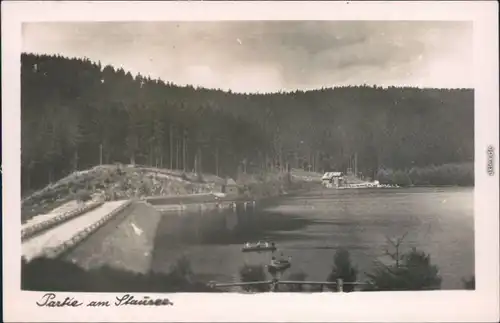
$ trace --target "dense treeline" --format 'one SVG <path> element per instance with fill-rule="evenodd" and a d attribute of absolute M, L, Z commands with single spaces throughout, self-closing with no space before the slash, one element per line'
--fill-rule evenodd
<path fill-rule="evenodd" d="M 123 70 L 82 59 L 69 59 L 57 56 L 22 54 L 22 165 L 23 191 L 43 186 L 77 169 L 84 169 L 100 163 L 134 163 L 188 170 L 199 169 L 205 172 L 234 176 L 238 169 L 250 172 L 273 165 L 311 168 L 315 170 L 346 169 L 356 152 L 358 170 L 368 176 L 374 176 L 379 169 L 400 169 L 473 161 L 473 130 L 474 120 L 473 91 L 468 89 L 454 90 L 404 88 L 348 87 L 302 92 L 263 94 L 239 94 L 217 90 L 178 86 L 139 75 L 135 77 Z"/>
<path fill-rule="evenodd" d="M 433 165 L 422 167 L 414 167 L 404 170 L 380 169 L 375 177 L 382 184 L 398 185 L 403 187 L 415 185 L 416 186 L 474 186 L 474 166 L 472 162 L 471 163 L 449 164 L 445 164 L 437 166 Z"/>

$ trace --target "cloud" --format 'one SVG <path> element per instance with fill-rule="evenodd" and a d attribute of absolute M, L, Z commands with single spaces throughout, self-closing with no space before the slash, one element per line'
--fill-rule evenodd
<path fill-rule="evenodd" d="M 226 89 L 241 92 L 256 92 L 277 91 L 282 89 L 315 88 L 354 84 L 405 85 L 444 87 L 471 87 L 472 73 L 472 24 L 464 22 L 306 21 L 245 21 L 237 22 L 226 21 L 222 22 L 150 22 L 116 23 L 30 23 L 23 27 L 24 50 L 28 52 L 58 54 L 88 58 L 117 66 L 122 66 L 133 73 L 148 74 L 174 83 Z"/>

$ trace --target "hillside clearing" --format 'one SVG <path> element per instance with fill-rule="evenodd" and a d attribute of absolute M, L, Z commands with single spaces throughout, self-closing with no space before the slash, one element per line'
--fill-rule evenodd
<path fill-rule="evenodd" d="M 226 179 L 210 174 L 204 174 L 200 176 L 194 173 L 185 173 L 181 171 L 134 165 L 100 165 L 87 170 L 77 171 L 48 186 L 41 190 L 36 192 L 22 200 L 22 217 L 23 223 L 35 216 L 43 214 L 72 201 L 85 201 L 90 199 L 119 200 L 134 198 L 141 198 L 149 196 L 169 196 L 221 192 L 222 186 L 226 183 Z M 289 187 L 289 182 L 287 174 L 276 171 L 271 171 L 263 174 L 240 174 L 235 181 L 240 194 L 257 198 L 278 195 L 284 193 Z M 318 174 L 300 171 L 296 175 L 294 170 L 290 179 L 299 182 L 318 179 Z"/>

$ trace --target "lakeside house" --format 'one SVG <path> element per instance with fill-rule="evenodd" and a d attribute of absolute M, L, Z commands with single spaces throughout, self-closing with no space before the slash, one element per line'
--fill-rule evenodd
<path fill-rule="evenodd" d="M 343 186 L 345 183 L 344 174 L 341 172 L 326 172 L 322 177 L 322 184 L 327 187 L 338 187 L 336 188 Z"/>
<path fill-rule="evenodd" d="M 237 184 L 233 179 L 229 178 L 226 181 L 226 182 L 222 188 L 222 193 L 224 193 L 227 195 L 238 195 L 238 188 Z"/>

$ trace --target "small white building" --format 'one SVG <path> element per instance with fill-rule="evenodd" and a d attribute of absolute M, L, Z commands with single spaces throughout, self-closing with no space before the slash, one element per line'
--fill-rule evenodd
<path fill-rule="evenodd" d="M 340 187 L 343 185 L 344 181 L 344 176 L 342 172 L 326 172 L 322 177 L 322 183 L 327 187 Z"/>
<path fill-rule="evenodd" d="M 226 181 L 225 185 L 223 186 L 222 193 L 224 193 L 227 195 L 238 195 L 238 188 L 237 184 L 233 179 L 229 178 Z"/>

